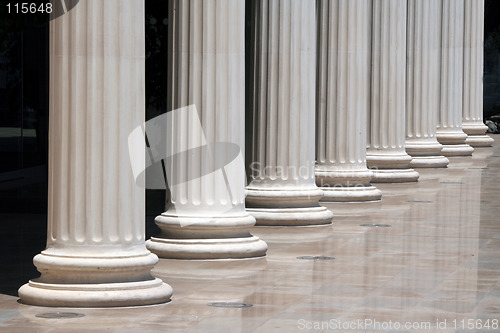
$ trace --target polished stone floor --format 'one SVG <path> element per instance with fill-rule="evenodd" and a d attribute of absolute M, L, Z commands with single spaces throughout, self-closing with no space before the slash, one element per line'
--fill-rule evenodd
<path fill-rule="evenodd" d="M 333 225 L 320 227 L 256 227 L 251 231 L 269 244 L 268 258 L 230 261 L 189 261 L 161 260 L 153 272 L 174 287 L 174 295 L 170 303 L 156 306 L 96 309 L 78 308 L 47 308 L 22 305 L 15 296 L 0 295 L 0 332 L 88 332 L 95 331 L 118 332 L 285 332 L 303 331 L 314 332 L 347 331 L 343 325 L 349 325 L 352 332 L 390 331 L 399 332 L 500 332 L 500 135 L 493 135 L 496 141 L 495 148 L 477 148 L 473 156 L 452 158 L 448 169 L 417 170 L 421 173 L 420 182 L 413 184 L 392 184 L 376 185 L 384 191 L 382 202 L 363 203 L 326 204 L 335 214 Z M 42 318 L 38 316 L 55 312 L 68 312 L 85 315 L 77 318 Z M 206 305 L 213 302 L 233 302 L 253 305 L 241 308 L 214 307 Z"/>

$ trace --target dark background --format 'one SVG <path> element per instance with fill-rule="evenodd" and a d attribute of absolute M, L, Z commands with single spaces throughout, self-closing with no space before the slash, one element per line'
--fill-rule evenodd
<path fill-rule="evenodd" d="M 484 53 L 484 91 L 483 95 L 484 105 L 484 119 L 490 119 L 492 116 L 500 114 L 500 0 L 485 0 L 485 30 Z"/>

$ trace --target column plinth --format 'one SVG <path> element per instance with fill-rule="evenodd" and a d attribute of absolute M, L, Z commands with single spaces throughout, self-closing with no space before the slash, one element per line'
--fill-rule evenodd
<path fill-rule="evenodd" d="M 367 116 L 370 100 L 369 94 L 370 74 L 369 68 L 371 41 L 371 2 L 367 0 L 344 0 L 326 1 L 322 0 L 318 2 L 318 53 L 316 107 L 317 132 L 316 137 L 316 184 L 325 192 L 322 201 L 372 201 L 381 199 L 381 191 L 370 184 L 373 174 L 366 166 L 366 138 Z M 330 31 L 343 31 L 345 34 L 335 34 Z"/>
<path fill-rule="evenodd" d="M 265 255 L 267 248 L 266 243 L 249 233 L 249 228 L 255 225 L 255 220 L 252 216 L 244 215 L 232 217 L 224 216 L 216 216 L 212 218 L 196 217 L 181 217 L 177 215 L 170 215 L 168 211 L 154 219 L 162 231 L 160 237 L 153 237 L 147 243 L 148 249 L 162 258 L 187 259 L 207 259 L 244 258 L 261 257 Z"/>
<path fill-rule="evenodd" d="M 87 0 L 80 2 L 69 12 L 50 22 L 50 80 L 48 228 L 47 249 L 34 257 L 34 264 L 42 275 L 19 288 L 19 295 L 23 303 L 42 306 L 87 307 L 144 305 L 169 301 L 173 288 L 151 275 L 151 270 L 159 258 L 146 249 L 144 240 L 145 190 L 136 185 L 130 166 L 130 158 L 144 159 L 146 155 L 129 156 L 127 136 L 144 121 L 144 4 L 142 0 L 109 1 Z"/>
<path fill-rule="evenodd" d="M 108 257 L 101 255 L 113 249 L 101 249 L 102 254 L 89 255 L 85 249 L 77 249 L 71 252 L 67 249 L 56 251 L 46 250 L 36 256 L 33 260 L 42 277 L 30 281 L 19 289 L 19 295 L 23 303 L 42 306 L 73 307 L 101 307 L 146 305 L 165 302 L 169 300 L 173 289 L 159 279 L 151 276 L 150 272 L 158 261 L 157 256 L 147 251 L 144 246 L 136 249 L 124 250 L 120 248 L 115 249 Z M 120 258 L 120 253 L 130 253 Z"/>
<path fill-rule="evenodd" d="M 261 0 L 252 2 L 252 18 L 255 29 L 252 33 L 252 64 L 249 72 L 250 82 L 248 101 L 252 124 L 252 137 L 249 143 L 248 169 L 249 181 L 246 200 L 247 210 L 257 221 L 257 225 L 306 225 L 329 224 L 334 215 L 328 210 L 318 204 L 323 192 L 316 186 L 314 172 L 315 121 L 316 19 L 316 0 L 279 0 L 275 1 Z"/>
<path fill-rule="evenodd" d="M 470 145 L 466 144 L 467 135 L 462 131 L 463 96 L 464 62 L 464 9 L 465 5 L 464 0 L 443 0 L 442 5 L 441 28 L 442 33 L 441 50 L 441 65 L 440 110 L 438 119 L 437 134 L 437 139 L 443 146 L 442 155 L 447 156 L 471 156 L 474 149 Z"/>
<path fill-rule="evenodd" d="M 374 174 L 372 182 L 385 182 L 394 183 L 418 181 L 419 173 L 409 167 L 412 157 L 405 152 L 405 82 L 406 60 L 406 0 L 374 0 L 372 18 L 372 59 L 371 88 L 371 104 L 368 121 L 367 156 L 367 164 Z"/>
<path fill-rule="evenodd" d="M 465 142 L 473 147 L 490 147 L 494 141 L 490 136 L 486 135 L 487 126 L 483 123 L 483 65 L 484 59 L 483 55 L 484 51 L 483 47 L 484 37 L 484 0 L 465 0 L 465 23 L 464 46 L 464 65 L 463 98 L 464 104 L 462 129 L 468 136 Z"/>
<path fill-rule="evenodd" d="M 430 0 L 419 1 L 415 0 L 408 0 L 407 39 L 406 116 L 406 152 L 412 156 L 411 167 L 420 168 L 431 168 L 446 167 L 450 161 L 440 153 L 443 147 L 436 139 L 436 130 L 439 108 L 440 56 L 441 40 L 440 36 L 441 10 L 441 2 Z"/>
<path fill-rule="evenodd" d="M 468 144 L 473 147 L 491 147 L 494 141 L 494 139 L 486 134 L 485 134 L 488 128 L 482 121 L 474 123 L 469 122 L 463 123 L 463 130 L 468 136 L 466 140 L 466 144 Z"/>
<path fill-rule="evenodd" d="M 173 156 L 166 164 L 170 195 L 165 211 L 155 221 L 162 234 L 147 241 L 147 248 L 162 258 L 189 259 L 222 259 L 263 257 L 266 252 L 268 244 L 248 232 L 256 220 L 245 211 L 245 166 L 243 161 L 245 136 L 244 43 L 245 0 L 202 0 L 176 0 L 169 3 L 169 43 L 168 84 L 167 101 L 169 109 L 167 124 L 167 156 Z"/>

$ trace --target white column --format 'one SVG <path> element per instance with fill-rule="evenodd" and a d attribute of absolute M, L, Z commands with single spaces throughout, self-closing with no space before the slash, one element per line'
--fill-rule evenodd
<path fill-rule="evenodd" d="M 252 13 L 254 21 L 253 54 L 251 75 L 249 107 L 252 119 L 252 133 L 250 155 L 248 160 L 250 181 L 247 187 L 247 209 L 256 219 L 259 225 L 293 225 L 326 224 L 331 223 L 332 213 L 317 203 L 324 193 L 315 185 L 314 167 L 315 161 L 315 126 L 316 4 L 316 0 L 260 0 L 253 2 Z"/>
<path fill-rule="evenodd" d="M 440 104 L 440 111 L 438 119 L 437 134 L 438 141 L 443 145 L 442 154 L 446 156 L 464 156 L 471 155 L 473 151 L 472 147 L 465 143 L 467 136 L 462 129 L 463 96 L 464 44 L 464 12 L 465 4 L 464 0 L 442 0 L 442 40 Z"/>
<path fill-rule="evenodd" d="M 145 196 L 144 189 L 136 185 L 131 169 L 128 148 L 128 135 L 144 121 L 145 111 L 144 61 L 145 57 L 144 32 L 144 2 L 140 0 L 81 0 L 75 8 L 50 23 L 50 110 L 48 224 L 47 248 L 33 259 L 42 276 L 19 288 L 19 296 L 24 303 L 45 306 L 124 306 L 150 304 L 169 301 L 173 289 L 149 273 L 159 258 L 146 249 L 144 240 Z"/>
<path fill-rule="evenodd" d="M 316 103 L 316 142 L 316 183 L 324 192 L 323 201 L 360 201 L 379 200 L 382 192 L 369 183 L 374 174 L 366 167 L 366 141 L 367 115 L 370 105 L 370 95 L 371 23 L 371 0 L 319 0 L 317 4 L 318 8 L 318 53 Z"/>
<path fill-rule="evenodd" d="M 243 159 L 245 138 L 244 43 L 245 0 L 176 0 L 169 3 L 169 42 L 168 85 L 167 102 L 171 111 L 171 123 L 167 132 L 168 154 L 173 156 L 166 165 L 171 195 L 165 211 L 155 219 L 161 230 L 161 236 L 152 238 L 146 243 L 149 249 L 163 258 L 202 259 L 242 258 L 265 256 L 267 244 L 248 232 L 256 220 L 245 211 L 245 168 Z M 193 104 L 196 109 L 176 110 Z"/>
<path fill-rule="evenodd" d="M 436 0 L 408 0 L 407 31 L 406 118 L 406 152 L 412 156 L 411 167 L 447 167 L 449 160 L 441 155 L 442 145 L 437 141 L 436 134 L 437 119 L 439 110 L 440 67 L 441 29 L 441 2 Z"/>
<path fill-rule="evenodd" d="M 371 107 L 368 120 L 367 163 L 374 173 L 373 182 L 413 182 L 418 180 L 419 174 L 408 166 L 412 159 L 405 151 L 405 83 L 406 59 L 406 28 L 407 0 L 373 0 L 372 31 L 372 60 L 371 89 Z"/>
<path fill-rule="evenodd" d="M 484 0 L 465 0 L 465 23 L 464 46 L 464 69 L 463 92 L 463 131 L 468 135 L 466 143 L 474 147 L 486 147 L 491 146 L 494 140 L 489 136 L 485 134 L 487 127 L 483 122 L 483 55 L 484 51 L 483 47 L 484 37 Z"/>

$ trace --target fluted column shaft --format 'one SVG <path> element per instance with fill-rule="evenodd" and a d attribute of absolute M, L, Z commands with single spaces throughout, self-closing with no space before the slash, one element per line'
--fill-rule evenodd
<path fill-rule="evenodd" d="M 159 259 L 146 249 L 144 241 L 145 190 L 136 185 L 130 166 L 127 137 L 143 121 L 145 109 L 145 84 L 144 5 L 142 0 L 108 1 L 82 0 L 76 7 L 66 14 L 50 22 L 50 94 L 48 224 L 47 248 L 34 258 L 34 262 L 41 274 L 40 278 L 31 281 L 19 290 L 21 300 L 31 304 L 53 306 L 113 306 L 151 304 L 169 300 L 173 289 L 151 276 L 150 270 Z M 144 159 L 144 155 L 132 158 Z"/>
<path fill-rule="evenodd" d="M 441 20 L 442 28 L 442 41 L 440 103 L 440 111 L 438 119 L 437 134 L 438 141 L 443 145 L 442 154 L 446 156 L 464 156 L 472 154 L 473 148 L 465 143 L 467 136 L 462 129 L 463 96 L 464 44 L 464 0 L 442 0 L 442 16 Z"/>
<path fill-rule="evenodd" d="M 317 204 L 323 193 L 315 184 L 314 166 L 315 126 L 315 108 L 316 4 L 315 0 L 260 0 L 252 2 L 253 35 L 252 40 L 252 71 L 248 73 L 250 94 L 248 111 L 251 115 L 252 123 L 252 131 L 248 163 L 250 180 L 247 190 L 247 209 L 256 219 L 258 224 L 271 224 L 286 225 L 330 223 L 333 214 Z"/>
<path fill-rule="evenodd" d="M 494 140 L 489 136 L 485 134 L 487 127 L 483 122 L 483 55 L 484 51 L 483 47 L 484 37 L 484 0 L 465 0 L 465 23 L 464 46 L 464 69 L 463 92 L 463 130 L 468 136 L 465 142 L 474 147 L 486 147 L 491 146 Z"/>
<path fill-rule="evenodd" d="M 410 166 L 415 167 L 446 167 L 449 162 L 447 158 L 441 155 L 442 145 L 437 141 L 436 134 L 437 119 L 439 110 L 440 58 L 441 39 L 440 32 L 441 2 L 434 0 L 408 0 L 407 31 L 406 116 L 406 152 L 413 157 Z"/>
<path fill-rule="evenodd" d="M 244 27 L 245 9 L 244 0 L 176 0 L 169 3 L 169 51 L 167 104 L 170 110 L 167 134 L 167 155 L 175 157 L 165 162 L 171 196 L 164 213 L 155 219 L 161 230 L 161 235 L 147 242 L 148 249 L 162 257 L 168 258 L 213 259 L 253 257 L 264 256 L 268 246 L 257 237 L 250 235 L 249 228 L 255 224 L 255 219 L 245 211 L 245 167 L 243 162 L 245 137 L 244 62 Z M 190 106 L 195 108 L 181 109 Z"/>
<path fill-rule="evenodd" d="M 408 167 L 412 159 L 405 151 L 405 82 L 406 60 L 406 24 L 407 4 L 406 0 L 373 0 L 372 27 L 372 63 L 371 86 L 371 106 L 368 119 L 367 160 L 368 167 L 373 168 L 374 176 L 371 182 L 409 182 L 418 180 L 418 173 Z"/>
<path fill-rule="evenodd" d="M 316 102 L 316 183 L 324 192 L 323 201 L 363 201 L 380 199 L 381 192 L 369 184 L 373 175 L 366 165 L 366 141 L 367 115 L 370 104 L 370 92 L 371 26 L 371 0 L 321 0 L 317 2 L 318 8 L 318 52 Z"/>

